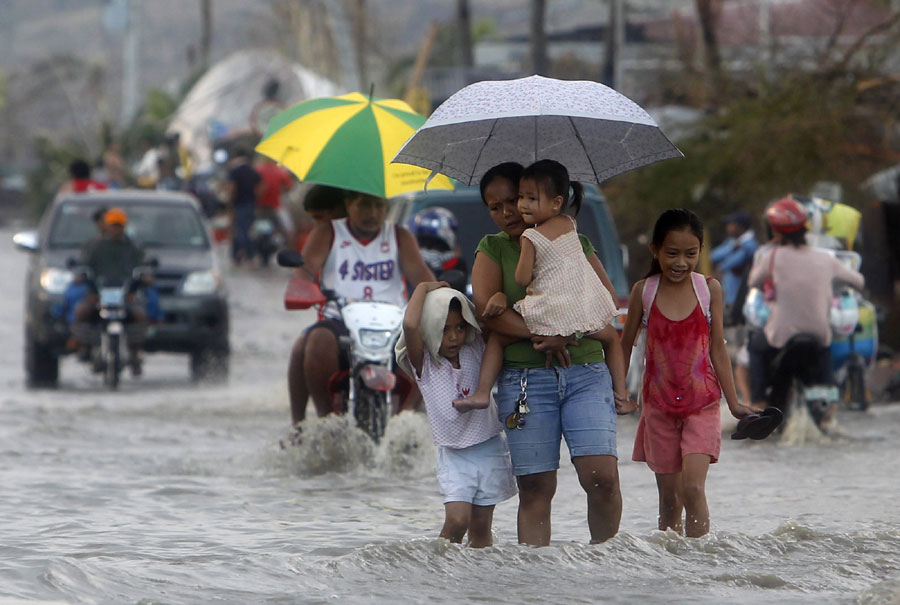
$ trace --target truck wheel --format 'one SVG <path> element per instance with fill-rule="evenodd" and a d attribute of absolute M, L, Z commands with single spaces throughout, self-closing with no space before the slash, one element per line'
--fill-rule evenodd
<path fill-rule="evenodd" d="M 58 387 L 59 365 L 59 358 L 50 347 L 36 342 L 26 335 L 25 356 L 26 384 L 27 388 L 54 388 Z"/>
<path fill-rule="evenodd" d="M 190 354 L 190 367 L 191 377 L 193 381 L 223 382 L 227 379 L 229 371 L 229 354 L 226 350 L 205 348 L 195 351 Z"/>

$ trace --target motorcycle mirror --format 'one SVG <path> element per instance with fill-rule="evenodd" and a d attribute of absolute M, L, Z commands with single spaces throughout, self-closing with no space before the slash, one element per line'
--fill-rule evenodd
<path fill-rule="evenodd" d="M 147 266 L 153 269 L 157 269 L 158 268 L 160 263 L 159 262 L 158 258 L 154 257 L 149 259 L 146 263 Z"/>
<path fill-rule="evenodd" d="M 451 269 L 441 273 L 437 278 L 440 281 L 445 281 L 453 288 L 461 292 L 466 292 L 466 277 L 465 273 L 457 269 Z"/>
<path fill-rule="evenodd" d="M 276 258 L 278 265 L 285 267 L 301 267 L 304 263 L 302 255 L 298 251 L 291 249 L 282 249 L 277 254 Z"/>
<path fill-rule="evenodd" d="M 69 257 L 66 262 L 66 267 L 70 269 L 74 269 L 78 264 L 78 260 L 77 259 L 73 257 Z"/>

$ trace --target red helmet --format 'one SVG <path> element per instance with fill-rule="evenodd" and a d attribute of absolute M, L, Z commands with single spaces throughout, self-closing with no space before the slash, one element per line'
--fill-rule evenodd
<path fill-rule="evenodd" d="M 767 209 L 765 213 L 765 217 L 772 229 L 782 233 L 789 233 L 797 231 L 804 227 L 808 218 L 808 212 L 802 204 L 789 197 L 774 201 Z"/>

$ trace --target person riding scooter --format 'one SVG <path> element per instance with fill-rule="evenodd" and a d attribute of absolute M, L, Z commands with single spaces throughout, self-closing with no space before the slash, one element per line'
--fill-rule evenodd
<path fill-rule="evenodd" d="M 459 271 L 462 275 L 463 288 L 468 276 L 468 269 L 457 240 L 458 222 L 454 214 L 448 209 L 441 207 L 430 207 L 419 211 L 409 220 L 408 225 L 410 231 L 415 237 L 424 260 L 435 275 L 439 275 L 446 271 Z"/>
<path fill-rule="evenodd" d="M 110 287 L 121 286 L 132 277 L 134 269 L 144 263 L 144 251 L 125 234 L 125 227 L 128 221 L 126 213 L 122 209 L 112 208 L 104 214 L 105 230 L 104 236 L 93 245 L 83 251 L 82 264 L 90 270 L 95 284 Z M 143 305 L 137 303 L 132 293 L 127 301 L 128 316 L 126 320 L 129 326 L 126 332 L 130 357 L 129 362 L 133 375 L 137 376 L 142 373 L 140 354 L 146 332 L 147 312 Z M 89 347 L 94 344 L 93 327 L 99 319 L 97 313 L 98 295 L 89 291 L 75 307 L 71 332 L 81 347 Z"/>
<path fill-rule="evenodd" d="M 332 291 L 339 297 L 397 302 L 402 305 L 406 300 L 405 280 L 408 287 L 413 288 L 420 282 L 434 280 L 434 275 L 424 261 L 414 238 L 407 229 L 386 221 L 387 200 L 366 194 L 351 192 L 345 200 L 346 218 L 335 220 L 316 226 L 310 234 L 303 249 L 304 265 L 294 272 L 299 280 L 319 283 L 321 287 Z M 301 350 L 293 349 L 290 369 L 302 367 L 303 371 L 292 377 L 291 400 L 292 421 L 295 425 L 305 419 L 307 396 L 311 396 L 319 417 L 344 411 L 335 407 L 328 394 L 328 381 L 342 366 L 346 370 L 347 360 L 339 358 L 339 337 L 348 333 L 339 313 L 326 304 L 321 311 L 321 319 L 307 330 Z"/>
<path fill-rule="evenodd" d="M 791 198 L 783 198 L 772 203 L 765 212 L 765 217 L 772 230 L 780 234 L 778 243 L 756 257 L 749 276 L 749 286 L 763 288 L 771 312 L 763 331 L 754 334 L 749 345 L 752 399 L 755 407 L 765 406 L 767 388 L 771 385 L 770 366 L 777 353 L 793 339 L 803 334 L 815 339 L 819 381 L 823 384 L 833 384 L 829 345 L 832 338 L 830 319 L 834 280 L 843 282 L 857 289 L 863 288 L 864 280 L 861 274 L 848 268 L 827 252 L 810 247 L 806 242 L 808 212 L 802 204 Z"/>

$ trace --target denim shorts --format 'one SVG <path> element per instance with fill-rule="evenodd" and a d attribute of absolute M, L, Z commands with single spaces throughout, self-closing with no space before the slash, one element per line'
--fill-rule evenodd
<path fill-rule="evenodd" d="M 523 375 L 527 378 L 526 395 L 530 412 L 526 415 L 524 428 L 519 429 L 505 429 L 515 475 L 519 476 L 556 470 L 559 466 L 561 436 L 565 438 L 571 459 L 592 455 L 606 455 L 617 457 L 616 442 L 616 417 L 611 377 L 605 362 L 570 366 L 569 368 L 503 369 L 498 380 L 496 399 L 500 421 L 505 425 L 506 417 L 515 411 L 516 400 L 521 390 L 521 379 Z"/>

